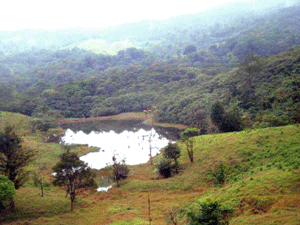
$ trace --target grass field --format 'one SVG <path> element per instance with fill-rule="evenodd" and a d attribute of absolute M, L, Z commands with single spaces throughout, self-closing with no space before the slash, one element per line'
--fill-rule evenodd
<path fill-rule="evenodd" d="M 137 48 L 139 47 L 130 42 L 126 40 L 122 41 L 108 42 L 104 40 L 100 39 L 90 39 L 92 40 L 85 41 L 81 43 L 76 46 L 70 46 L 70 48 L 75 47 L 86 50 L 91 51 L 97 54 L 112 55 L 117 55 L 117 53 L 121 50 L 122 50 L 133 47 Z"/>
<path fill-rule="evenodd" d="M 134 166 L 130 166 L 130 173 L 128 178 L 121 182 L 121 188 L 114 187 L 107 192 L 82 191 L 77 198 L 74 211 L 70 213 L 70 203 L 63 190 L 51 185 L 51 168 L 57 161 L 64 149 L 57 144 L 43 142 L 43 135 L 39 133 L 31 133 L 31 128 L 27 124 L 30 118 L 18 114 L 2 113 L 0 119 L 2 129 L 6 121 L 18 127 L 18 134 L 23 135 L 24 147 L 33 148 L 35 152 L 39 154 L 39 161 L 33 162 L 28 169 L 33 170 L 41 163 L 45 164 L 43 171 L 49 184 L 45 192 L 45 196 L 41 198 L 39 189 L 33 186 L 33 181 L 29 180 L 26 185 L 18 190 L 15 199 L 16 211 L 4 216 L 0 221 L 4 224 L 114 224 L 149 224 L 148 195 L 150 200 L 152 224 L 166 224 L 166 217 L 172 207 L 183 207 L 192 206 L 195 202 L 207 199 L 218 199 L 235 210 L 229 224 L 287 224 L 296 225 L 300 224 L 300 125 L 293 125 L 281 127 L 249 130 L 238 132 L 210 135 L 195 137 L 194 158 L 194 164 L 190 163 L 183 144 L 179 143 L 182 153 L 179 161 L 181 168 L 179 175 L 166 179 L 162 179 L 158 176 L 155 165 L 159 162 L 160 155 L 154 158 L 154 167 L 147 163 Z M 221 164 L 225 167 L 225 180 L 224 185 L 216 185 L 217 181 L 213 174 L 217 172 Z M 73 150 L 81 154 L 90 150 L 83 146 L 78 146 Z M 185 224 L 184 218 L 179 224 Z"/>

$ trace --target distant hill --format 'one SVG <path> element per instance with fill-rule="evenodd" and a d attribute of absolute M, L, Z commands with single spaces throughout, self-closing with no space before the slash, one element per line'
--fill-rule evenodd
<path fill-rule="evenodd" d="M 164 20 L 146 20 L 139 22 L 119 25 L 107 28 L 83 28 L 69 29 L 47 30 L 30 30 L 4 31 L 0 32 L 0 50 L 6 54 L 22 52 L 34 49 L 58 50 L 70 46 L 87 46 L 86 48 L 95 51 L 94 47 L 86 45 L 95 45 L 95 40 L 102 40 L 106 43 L 120 42 L 121 43 L 128 42 L 128 47 L 151 47 L 154 54 L 157 50 L 157 46 L 168 52 L 160 56 L 164 58 L 167 54 L 173 56 L 178 53 L 171 48 L 179 49 L 182 53 L 184 47 L 189 44 L 194 44 L 200 49 L 205 49 L 212 45 L 225 42 L 232 38 L 238 41 L 245 41 L 245 35 L 253 35 L 251 30 L 264 28 L 259 31 L 267 34 L 265 35 L 272 35 L 272 30 L 285 28 L 283 32 L 289 31 L 286 35 L 291 35 L 290 26 L 299 24 L 294 18 L 298 12 L 296 8 L 299 7 L 298 1 L 294 0 L 278 0 L 274 1 L 268 0 L 260 1 L 238 2 L 225 4 L 220 7 L 211 9 L 195 14 L 191 14 L 174 17 Z M 123 49 L 115 48 L 112 52 L 96 51 L 96 53 L 110 54 Z M 274 41 L 278 41 L 278 37 L 273 37 Z M 296 39 L 291 41 L 299 43 Z M 251 39 L 256 39 L 255 34 Z M 289 10 L 294 11 L 289 14 Z M 291 28 L 295 31 L 296 27 Z"/>
<path fill-rule="evenodd" d="M 51 31 L 21 31 L 1 33 L 2 49 L 0 56 L 1 98 L 0 109 L 31 115 L 42 105 L 60 111 L 66 117 L 82 117 L 103 116 L 148 109 L 155 105 L 160 109 L 156 116 L 159 121 L 205 126 L 204 132 L 214 132 L 209 116 L 211 107 L 217 100 L 224 105 L 227 114 L 249 119 L 251 123 L 243 122 L 245 127 L 259 123 L 263 126 L 275 126 L 299 122 L 299 84 L 300 5 L 278 5 L 281 1 L 276 2 L 272 5 L 267 1 L 250 3 L 235 3 L 201 13 L 171 18 L 163 21 L 145 21 L 117 26 L 105 29 L 71 29 Z"/>

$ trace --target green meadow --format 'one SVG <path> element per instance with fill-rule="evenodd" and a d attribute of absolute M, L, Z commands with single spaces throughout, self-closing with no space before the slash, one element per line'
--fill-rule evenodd
<path fill-rule="evenodd" d="M 234 210 L 230 220 L 230 224 L 287 224 L 296 225 L 300 223 L 300 128 L 298 124 L 279 127 L 250 129 L 238 132 L 204 135 L 195 137 L 194 154 L 194 162 L 190 164 L 184 144 L 178 142 L 182 155 L 179 159 L 180 167 L 180 173 L 164 180 L 158 175 L 156 167 L 160 159 L 160 154 L 154 158 L 154 165 L 147 163 L 129 167 L 130 171 L 128 179 L 121 181 L 120 188 L 114 187 L 107 192 L 83 191 L 77 197 L 74 211 L 70 212 L 70 199 L 66 198 L 64 189 L 52 186 L 51 169 L 65 149 L 57 143 L 46 143 L 44 135 L 40 132 L 32 132 L 29 122 L 31 118 L 18 114 L 2 112 L 0 118 L 0 129 L 2 130 L 6 124 L 14 125 L 18 134 L 22 136 L 23 146 L 35 152 L 35 159 L 26 169 L 32 172 L 39 169 L 45 180 L 45 194 L 42 198 L 40 190 L 34 186 L 33 179 L 30 177 L 23 187 L 17 190 L 15 198 L 16 209 L 10 213 L 2 214 L 0 220 L 2 224 L 109 224 L 113 225 L 122 224 L 149 224 L 149 201 L 151 224 L 167 224 L 167 219 L 172 207 L 193 208 L 196 203 L 211 199 L 217 200 Z M 76 146 L 71 150 L 81 155 L 97 150 L 84 146 Z M 222 166 L 225 182 L 220 184 L 216 175 Z M 103 174 L 107 174 L 109 170 L 97 171 L 98 181 Z M 182 215 L 178 220 L 178 224 L 186 224 L 186 218 Z"/>

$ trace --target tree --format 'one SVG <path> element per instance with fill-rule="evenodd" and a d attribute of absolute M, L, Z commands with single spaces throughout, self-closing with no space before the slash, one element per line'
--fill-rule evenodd
<path fill-rule="evenodd" d="M 221 125 L 221 131 L 223 132 L 227 132 L 240 131 L 241 129 L 241 121 L 237 107 L 231 111 L 226 113 L 223 119 L 223 121 Z"/>
<path fill-rule="evenodd" d="M 6 208 L 13 199 L 15 194 L 16 194 L 16 190 L 15 189 L 14 184 L 7 176 L 1 175 L 0 176 L 0 213 L 1 211 L 1 210 Z"/>
<path fill-rule="evenodd" d="M 181 154 L 180 149 L 176 143 L 168 143 L 168 144 L 164 149 L 163 154 L 165 158 L 169 159 L 173 159 L 174 161 L 174 163 L 172 167 L 174 168 L 177 174 L 178 174 L 178 172 L 179 164 L 177 159 L 179 158 Z"/>
<path fill-rule="evenodd" d="M 187 128 L 185 131 L 181 132 L 181 141 L 185 143 L 186 145 L 188 156 L 190 160 L 190 161 L 192 164 L 194 159 L 193 157 L 194 143 L 194 139 L 191 137 L 197 136 L 199 135 L 201 131 L 195 128 Z"/>
<path fill-rule="evenodd" d="M 16 190 L 24 183 L 28 176 L 28 173 L 24 171 L 24 167 L 32 160 L 33 155 L 31 151 L 23 149 L 21 145 L 22 140 L 15 132 L 13 126 L 5 126 L 4 132 L 0 132 L 0 170 L 14 183 Z"/>
<path fill-rule="evenodd" d="M 120 186 L 119 183 L 120 180 L 122 179 L 126 179 L 128 177 L 129 171 L 129 170 L 126 164 L 125 165 L 125 160 L 122 160 L 122 163 L 118 162 L 116 157 L 115 154 L 112 158 L 113 162 L 113 173 L 114 179 L 116 182 L 118 187 Z"/>
<path fill-rule="evenodd" d="M 221 129 L 222 123 L 224 119 L 224 115 L 225 113 L 224 109 L 222 105 L 218 100 L 217 102 L 215 102 L 212 106 L 211 110 L 210 117 L 212 121 L 219 129 L 220 131 Z"/>
<path fill-rule="evenodd" d="M 53 184 L 57 186 L 65 186 L 67 195 L 70 194 L 71 207 L 71 211 L 73 211 L 75 199 L 77 194 L 78 190 L 82 188 L 86 188 L 90 187 L 95 188 L 96 186 L 94 179 L 94 174 L 89 166 L 81 160 L 79 158 L 75 153 L 68 152 L 61 155 L 60 161 L 52 168 L 55 173 L 55 179 Z"/>
<path fill-rule="evenodd" d="M 211 113 L 210 116 L 213 123 L 218 127 L 219 131 L 226 132 L 238 131 L 241 130 L 241 122 L 238 110 L 238 108 L 234 107 L 231 111 L 227 112 L 226 113 L 221 103 L 217 101 L 218 102 L 214 103 L 211 109 Z"/>

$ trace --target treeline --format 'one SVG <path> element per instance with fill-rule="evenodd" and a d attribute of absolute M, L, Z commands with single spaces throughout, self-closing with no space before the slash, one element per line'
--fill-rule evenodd
<path fill-rule="evenodd" d="M 221 23 L 204 28 L 200 25 L 190 29 L 175 29 L 164 36 L 160 42 L 147 42 L 144 49 L 131 48 L 119 51 L 117 55 L 103 55 L 76 48 L 56 51 L 35 49 L 35 50 L 12 54 L 0 54 L 0 110 L 17 112 L 30 116 L 56 112 L 67 118 L 107 116 L 124 112 L 143 111 L 156 105 L 158 109 L 156 120 L 163 122 L 180 123 L 202 127 L 202 132 L 215 132 L 225 126 L 238 122 L 239 129 L 257 124 L 264 126 L 275 126 L 299 122 L 299 66 L 300 50 L 294 46 L 300 43 L 299 21 L 300 7 L 298 5 L 289 8 L 272 10 L 272 13 L 258 17 L 236 20 L 226 25 Z M 217 125 L 210 120 L 212 106 L 218 101 L 224 109 L 223 122 Z"/>
<path fill-rule="evenodd" d="M 299 122 L 300 96 L 300 82 L 299 78 L 300 66 L 300 49 L 296 48 L 281 54 L 267 57 L 251 56 L 247 57 L 235 68 L 229 69 L 227 64 L 215 63 L 208 64 L 206 68 L 194 67 L 188 56 L 180 59 L 175 59 L 155 63 L 149 66 L 135 65 L 110 68 L 102 71 L 101 75 L 93 76 L 80 80 L 70 79 L 64 83 L 59 84 L 42 81 L 36 83 L 27 89 L 15 89 L 11 86 L 2 86 L 1 91 L 1 109 L 18 112 L 28 115 L 35 115 L 41 110 L 58 110 L 65 117 L 89 117 L 104 116 L 133 111 L 142 111 L 156 105 L 158 109 L 157 120 L 164 122 L 180 123 L 202 127 L 204 132 L 214 132 L 216 128 L 210 119 L 212 105 L 218 100 L 223 106 L 227 114 L 236 114 L 241 120 L 242 126 L 252 126 L 257 122 L 266 126 L 275 126 Z M 215 74 L 210 73 L 215 70 Z"/>

